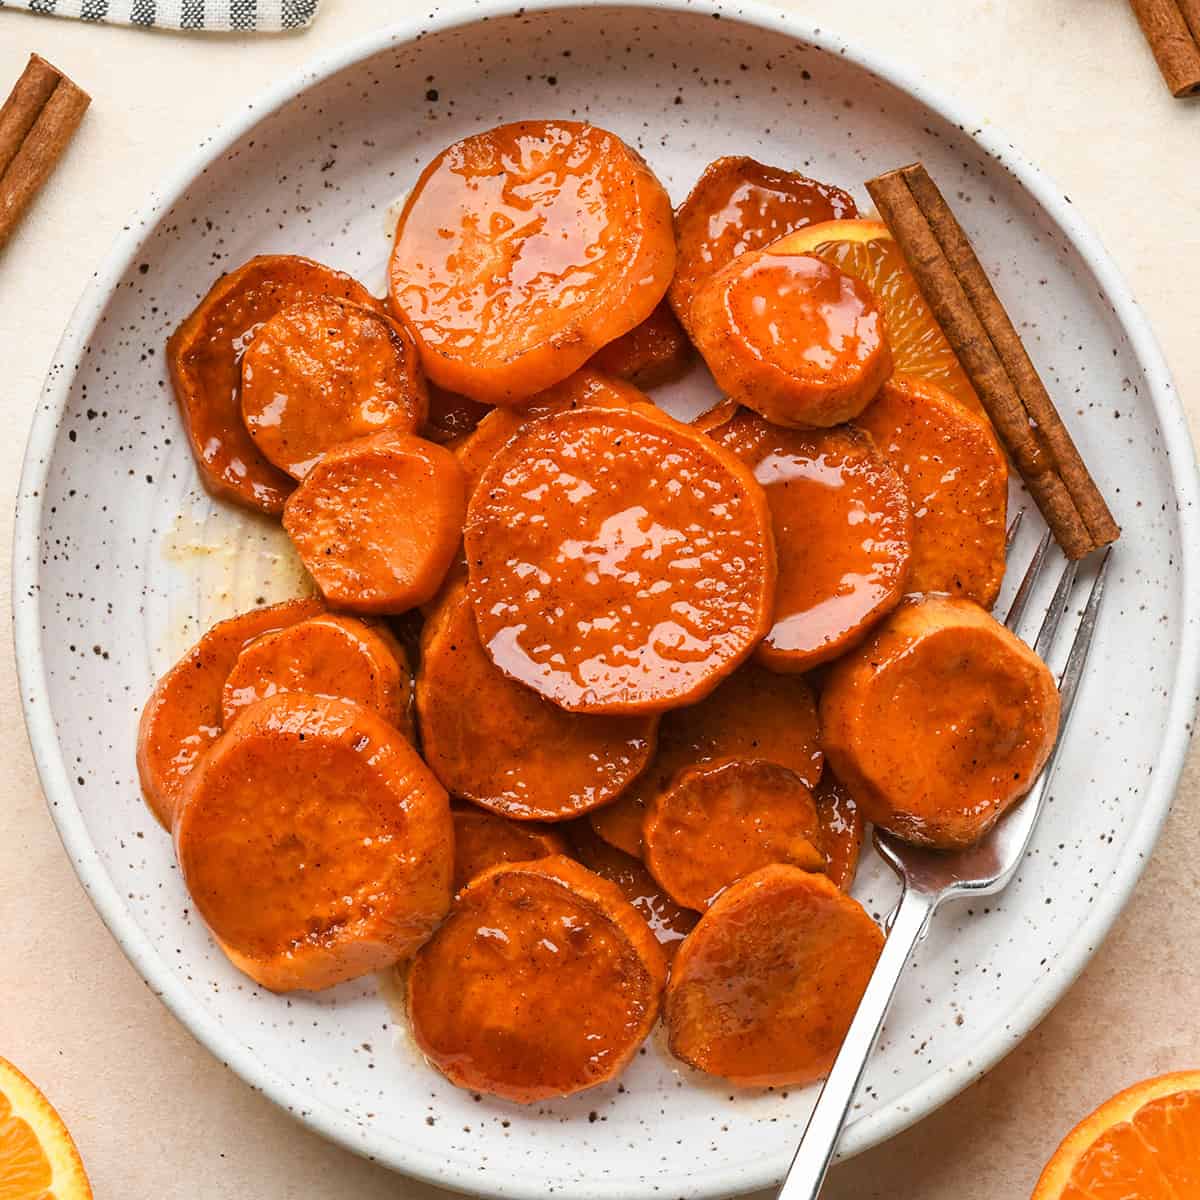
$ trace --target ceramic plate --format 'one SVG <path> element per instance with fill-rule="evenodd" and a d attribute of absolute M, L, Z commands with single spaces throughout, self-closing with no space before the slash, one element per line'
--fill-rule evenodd
<path fill-rule="evenodd" d="M 946 908 L 908 970 L 841 1147 L 849 1155 L 893 1135 L 966 1086 L 1024 1036 L 1079 972 L 1124 903 L 1157 835 L 1179 774 L 1197 675 L 1196 477 L 1190 442 L 1162 360 L 1125 287 L 1064 196 L 1006 145 L 893 66 L 772 9 L 677 2 L 512 11 L 493 3 L 401 25 L 336 55 L 286 83 L 206 143 L 132 226 L 85 295 L 62 342 L 34 423 L 19 503 L 15 572 L 17 644 L 26 716 L 49 803 L 77 870 L 102 915 L 152 989 L 220 1059 L 313 1128 L 397 1169 L 454 1187 L 499 1196 L 715 1196 L 766 1185 L 781 1176 L 813 1099 L 810 1090 L 734 1092 L 675 1064 L 655 1037 L 619 1083 L 532 1109 L 470 1096 L 423 1065 L 384 985 L 372 977 L 317 996 L 266 995 L 229 966 L 191 910 L 167 840 L 140 801 L 134 766 L 135 721 L 154 680 L 215 618 L 298 591 L 303 579 L 276 525 L 211 501 L 200 489 L 166 379 L 163 340 L 219 272 L 261 251 L 311 254 L 380 288 L 398 201 L 430 155 L 467 132 L 526 116 L 572 116 L 604 124 L 641 149 L 678 200 L 712 157 L 744 153 L 850 187 L 865 206 L 863 179 L 920 157 L 955 203 L 1126 531 L 1114 557 L 1111 593 L 1054 793 L 1016 883 L 984 909 Z M 882 920 L 897 894 L 887 871 L 869 857 L 854 892 Z"/>

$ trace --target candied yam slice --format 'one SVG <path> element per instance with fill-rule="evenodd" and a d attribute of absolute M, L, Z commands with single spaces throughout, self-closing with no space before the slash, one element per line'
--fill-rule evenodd
<path fill-rule="evenodd" d="M 844 787 L 827 765 L 819 783 L 813 792 L 821 833 L 821 841 L 826 861 L 825 872 L 834 883 L 844 891 L 849 891 L 855 877 L 865 832 L 865 822 L 860 808 L 848 789 Z"/>
<path fill-rule="evenodd" d="M 563 836 L 546 826 L 530 822 L 517 822 L 492 812 L 467 805 L 455 805 L 452 809 L 454 833 L 454 888 L 457 893 L 483 871 L 505 863 L 533 861 L 567 852 L 567 843 Z"/>
<path fill-rule="evenodd" d="M 245 425 L 262 455 L 296 480 L 302 480 L 323 454 L 333 446 L 388 429 L 414 433 L 426 417 L 427 397 L 415 344 L 408 332 L 375 309 L 340 300 L 323 298 L 299 302 L 279 311 L 262 324 L 242 359 L 241 410 Z"/>
<path fill-rule="evenodd" d="M 426 381 L 428 408 L 425 422 L 420 431 L 422 437 L 437 443 L 452 445 L 472 432 L 483 418 L 491 411 L 491 406 L 479 403 L 467 397 L 446 390 Z"/>
<path fill-rule="evenodd" d="M 774 246 L 740 256 L 705 281 L 696 291 L 691 307 L 690 333 L 721 391 L 777 424 L 800 428 L 829 427 L 854 417 L 869 403 L 893 369 L 883 316 L 874 296 L 861 280 L 814 256 L 787 254 Z"/>
<path fill-rule="evenodd" d="M 271 991 L 318 990 L 406 959 L 433 931 L 449 906 L 453 868 L 453 833 L 447 795 L 407 740 L 377 713 L 348 701 L 285 692 L 253 705 L 223 734 L 191 776 L 175 825 L 175 844 L 181 872 L 198 911 L 234 965 Z"/>
<path fill-rule="evenodd" d="M 185 779 L 222 731 L 222 692 L 225 681 L 243 648 L 259 637 L 316 616 L 325 610 L 321 602 L 314 599 L 299 599 L 254 610 L 217 623 L 157 683 L 141 714 L 137 742 L 137 767 L 142 794 L 152 813 L 165 828 L 170 829 Z"/>
<path fill-rule="evenodd" d="M 823 1077 L 831 1067 L 882 949 L 883 935 L 862 907 L 823 875 L 806 872 L 790 865 L 771 865 L 731 885 L 704 914 L 674 959 L 663 1012 L 672 1054 L 696 1068 L 742 1086 L 805 1085 Z"/>
<path fill-rule="evenodd" d="M 772 426 L 753 413 L 744 411 L 710 435 L 744 461 L 765 491 L 772 516 L 779 571 L 771 627 L 757 651 L 758 660 L 775 671 L 804 671 L 838 656 L 861 639 L 876 622 L 897 605 L 908 587 L 913 531 L 910 504 L 901 479 L 874 446 L 870 437 L 850 427 L 818 431 L 785 430 Z"/>
<path fill-rule="evenodd" d="M 557 413 L 527 423 L 495 456 L 472 495 L 464 537 L 471 593 L 481 637 L 490 657 L 505 672 L 570 711 L 601 713 L 653 712 L 700 700 L 750 654 L 768 627 L 776 571 L 770 519 L 763 491 L 739 460 L 700 433 L 645 405 L 632 409 L 582 409 Z"/>
<path fill-rule="evenodd" d="M 523 1103 L 572 1094 L 615 1078 L 637 1051 L 657 1019 L 667 969 L 661 948 L 645 922 L 616 886 L 560 855 L 535 862 L 499 866 L 476 877 L 462 893 L 444 924 L 415 957 L 408 981 L 409 1012 L 414 1036 L 424 1055 L 457 1086 Z"/>
<path fill-rule="evenodd" d="M 913 511 L 912 557 L 908 589 L 914 592 L 941 592 L 970 599 L 990 609 L 998 596 L 1004 575 L 1008 488 L 1008 466 L 989 424 L 935 384 L 909 377 L 893 377 L 854 423 L 870 433 L 879 451 L 902 477 Z"/>
<path fill-rule="evenodd" d="M 857 209 L 851 197 L 842 189 L 810 179 L 799 173 L 767 165 L 745 156 L 723 156 L 709 164 L 675 215 L 677 265 L 668 295 L 673 310 L 686 328 L 693 294 L 705 279 L 742 254 L 760 249 L 790 232 L 809 224 L 857 216 Z"/>
<path fill-rule="evenodd" d="M 1052 673 L 1027 645 L 972 601 L 930 594 L 905 600 L 858 648 L 831 666 L 821 698 L 820 713 L 824 748 L 835 771 L 861 807 L 865 818 L 912 842 L 934 848 L 957 849 L 977 841 L 1012 803 L 1024 795 L 1044 765 L 1057 735 L 1060 699 Z"/>
<path fill-rule="evenodd" d="M 826 864 L 817 812 L 810 789 L 789 769 L 762 761 L 736 761 L 688 768 L 677 775 L 671 787 L 656 797 L 646 812 L 643 831 L 644 862 L 655 879 L 678 904 L 702 912 L 722 890 L 742 877 L 773 863 L 786 863 L 808 871 L 823 871 Z"/>
<path fill-rule="evenodd" d="M 644 321 L 597 352 L 590 361 L 590 366 L 642 389 L 651 389 L 679 379 L 688 369 L 694 356 L 693 346 L 665 299 Z"/>
<path fill-rule="evenodd" d="M 167 341 L 167 358 L 172 384 L 204 486 L 216 496 L 272 514 L 280 513 L 295 482 L 262 455 L 243 423 L 241 411 L 241 373 L 243 356 L 262 325 L 283 309 L 299 301 L 322 298 L 339 299 L 373 308 L 378 302 L 353 278 L 304 257 L 289 255 L 261 255 L 220 278 Z"/>
<path fill-rule="evenodd" d="M 406 722 L 411 682 L 406 655 L 398 643 L 385 632 L 355 618 L 324 614 L 259 637 L 240 652 L 225 682 L 222 695 L 222 722 L 227 727 L 247 706 L 285 691 L 349 700 L 374 710 L 390 723 L 402 729 Z"/>
<path fill-rule="evenodd" d="M 449 792 L 507 817 L 555 821 L 571 818 L 614 799 L 644 768 L 654 750 L 656 716 L 609 716 L 569 713 L 503 674 L 491 661 L 480 644 L 470 601 L 461 583 L 447 591 L 425 626 L 415 694 L 425 759 Z"/>
<path fill-rule="evenodd" d="M 330 605 L 359 613 L 401 613 L 431 599 L 442 583 L 458 548 L 465 507 L 465 488 L 461 469 L 450 450 L 408 434 L 387 431 L 334 448 L 312 469 L 288 501 L 282 522 L 307 570 Z"/>
<path fill-rule="evenodd" d="M 448 147 L 427 166 L 412 190 L 399 219 L 389 273 L 391 303 L 417 338 L 426 372 L 438 385 L 486 403 L 516 404 L 571 374 L 599 349 L 647 319 L 665 292 L 674 268 L 675 251 L 670 204 L 666 192 L 641 157 L 613 134 L 580 121 L 523 121 L 474 134 Z"/>

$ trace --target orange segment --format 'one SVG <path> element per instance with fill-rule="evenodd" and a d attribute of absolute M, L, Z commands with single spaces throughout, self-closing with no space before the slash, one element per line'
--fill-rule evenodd
<path fill-rule="evenodd" d="M 1200 1195 L 1200 1070 L 1168 1074 L 1137 1084 L 1113 1097 L 1083 1121 L 1064 1140 L 1038 1180 L 1032 1200 L 1189 1200 Z"/>
<path fill-rule="evenodd" d="M 91 1200 L 92 1194 L 77 1148 L 59 1115 L 33 1083 L 4 1058 L 0 1058 L 0 1200 Z"/>
<path fill-rule="evenodd" d="M 874 293 L 884 314 L 896 372 L 934 381 L 971 409 L 983 411 L 978 398 L 955 354 L 920 291 L 887 227 L 881 222 L 857 219 L 830 221 L 805 227 L 776 242 L 771 249 L 776 253 L 811 254 L 821 258 L 865 283 Z"/>

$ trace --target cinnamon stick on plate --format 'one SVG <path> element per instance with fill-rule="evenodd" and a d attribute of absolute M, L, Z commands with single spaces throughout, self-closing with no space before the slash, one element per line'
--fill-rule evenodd
<path fill-rule="evenodd" d="M 959 223 L 924 167 L 918 163 L 886 173 L 865 185 L 905 256 L 925 297 L 972 382 L 1001 439 L 1063 551 L 1074 560 L 1118 539 L 1119 529 Z"/>
<path fill-rule="evenodd" d="M 1174 97 L 1181 98 L 1200 94 L 1200 0 L 1129 0 L 1154 55 L 1165 82 Z"/>
<path fill-rule="evenodd" d="M 29 62 L 0 111 L 0 249 L 4 246 L 35 195 L 51 172 L 64 151 L 90 102 L 90 97 L 69 79 L 37 54 L 31 56 Z"/>

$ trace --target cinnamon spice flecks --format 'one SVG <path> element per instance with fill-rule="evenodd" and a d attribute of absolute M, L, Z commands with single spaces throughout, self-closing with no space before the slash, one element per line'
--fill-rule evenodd
<path fill-rule="evenodd" d="M 1131 6 L 1150 46 L 1165 82 L 1174 97 L 1183 98 L 1200 94 L 1200 0 L 1130 0 Z"/>

